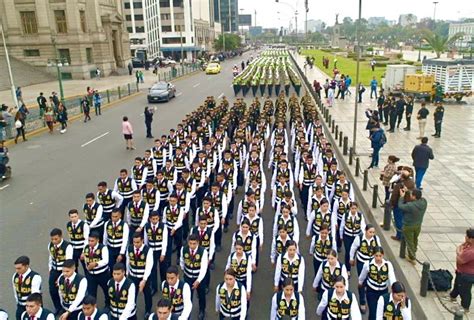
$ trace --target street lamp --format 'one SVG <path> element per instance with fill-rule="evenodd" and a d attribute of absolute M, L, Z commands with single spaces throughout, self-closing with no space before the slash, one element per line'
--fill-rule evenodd
<path fill-rule="evenodd" d="M 10 63 L 8 51 L 4 34 L 3 27 L 2 23 L 0 23 L 0 30 L 2 35 L 2 39 L 5 53 L 10 82 L 11 86 L 11 90 L 12 98 L 16 107 L 18 108 L 19 107 L 17 98 L 16 93 L 13 77 Z"/>
<path fill-rule="evenodd" d="M 180 39 L 181 58 L 180 61 L 182 75 L 184 72 L 183 73 L 184 65 L 184 52 L 182 34 L 182 26 L 181 24 L 179 25 Z M 180 7 L 183 11 L 183 15 L 184 25 L 185 23 L 185 15 L 184 6 L 184 2 L 185 1 L 181 2 Z"/>
<path fill-rule="evenodd" d="M 436 10 L 437 4 L 440 2 L 438 1 L 433 1 L 434 7 L 433 20 L 434 24 L 436 20 Z"/>
<path fill-rule="evenodd" d="M 56 38 L 53 36 L 51 36 L 52 43 L 54 48 L 55 55 L 55 59 L 48 59 L 47 66 L 50 67 L 56 67 L 58 80 L 59 83 L 60 99 L 62 103 L 64 100 L 64 93 L 62 81 L 62 74 L 60 69 L 64 66 L 69 66 L 69 62 L 68 60 L 64 58 L 60 58 L 57 47 L 56 42 Z"/>
<path fill-rule="evenodd" d="M 241 25 L 242 30 L 241 28 L 241 34 L 243 35 L 244 34 L 243 29 L 243 25 Z M 242 8 L 240 9 L 239 9 L 241 13 L 242 16 L 244 9 Z M 239 25 L 240 23 L 240 18 L 239 20 Z"/>
<path fill-rule="evenodd" d="M 358 20 L 356 24 L 355 34 L 356 40 L 356 46 L 357 50 L 356 59 L 357 57 L 356 64 L 356 87 L 354 115 L 353 141 L 353 149 L 354 155 L 356 152 L 356 147 L 357 129 L 357 125 L 358 103 L 359 89 L 360 63 L 360 56 L 361 52 L 360 48 L 359 25 L 361 22 L 362 0 L 359 0 L 359 5 Z"/>

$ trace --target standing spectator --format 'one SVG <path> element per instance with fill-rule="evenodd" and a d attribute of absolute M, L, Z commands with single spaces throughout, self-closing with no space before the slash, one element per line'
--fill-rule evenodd
<path fill-rule="evenodd" d="M 126 149 L 129 150 L 135 150 L 135 148 L 133 144 L 133 128 L 131 124 L 128 119 L 129 118 L 125 116 L 123 117 L 122 128 L 122 132 L 124 136 L 124 138 L 126 142 Z"/>
<path fill-rule="evenodd" d="M 61 101 L 58 108 L 57 121 L 61 124 L 61 128 L 60 133 L 62 133 L 62 134 L 66 132 L 68 116 L 67 114 L 67 110 L 63 104 Z"/>
<path fill-rule="evenodd" d="M 390 192 L 391 180 L 397 171 L 396 164 L 400 159 L 394 155 L 390 155 L 388 158 L 388 162 L 387 164 L 381 172 L 380 179 L 381 180 L 385 190 L 385 201 L 387 201 L 390 197 Z M 384 203 L 383 208 L 385 205 Z"/>
<path fill-rule="evenodd" d="M 243 60 L 241 63 L 241 70 L 243 71 L 245 68 L 245 63 Z"/>
<path fill-rule="evenodd" d="M 93 103 L 93 99 L 94 91 L 95 91 L 92 87 L 88 87 L 86 88 L 88 103 L 89 101 L 89 107 L 91 107 Z"/>
<path fill-rule="evenodd" d="M 140 74 L 139 70 L 136 70 L 135 75 L 136 79 L 136 83 L 139 84 L 140 80 Z"/>
<path fill-rule="evenodd" d="M 327 102 L 328 106 L 331 107 L 334 105 L 334 100 L 335 94 L 334 90 L 336 90 L 332 87 L 330 87 L 328 91 L 328 95 Z"/>
<path fill-rule="evenodd" d="M 129 62 L 127 66 L 128 68 L 129 75 L 131 76 L 133 71 L 133 66 L 131 62 Z"/>
<path fill-rule="evenodd" d="M 413 150 L 411 155 L 413 160 L 413 165 L 415 168 L 416 177 L 415 178 L 416 184 L 416 188 L 422 190 L 421 186 L 423 178 L 429 165 L 429 160 L 434 160 L 434 155 L 432 149 L 427 145 L 428 141 L 428 137 L 424 137 L 419 145 L 415 146 Z"/>
<path fill-rule="evenodd" d="M 59 106 L 60 101 L 58 96 L 57 93 L 53 91 L 51 96 L 50 98 L 50 102 L 51 102 L 54 104 L 52 105 L 54 113 L 57 113 L 57 110 Z"/>
<path fill-rule="evenodd" d="M 81 105 L 84 115 L 84 123 L 91 120 L 90 113 L 90 107 L 89 100 L 87 96 L 84 96 L 82 100 L 81 101 Z"/>
<path fill-rule="evenodd" d="M 326 79 L 324 84 L 323 86 L 325 94 L 325 97 L 327 100 L 328 96 L 328 91 L 330 86 L 329 81 L 330 80 Z"/>
<path fill-rule="evenodd" d="M 359 86 L 358 91 L 358 103 L 362 103 L 362 98 L 363 94 L 365 91 L 366 90 L 362 83 L 359 83 L 358 88 Z"/>
<path fill-rule="evenodd" d="M 412 190 L 416 187 L 412 179 L 412 171 L 411 167 L 399 167 L 400 174 L 392 180 L 395 183 L 393 187 L 390 199 L 390 205 L 393 209 L 393 213 L 394 223 L 396 231 L 396 235 L 390 238 L 396 241 L 400 241 L 402 239 L 403 217 L 403 212 L 398 206 L 398 201 L 400 197 L 400 189 L 405 188 L 409 190 Z"/>
<path fill-rule="evenodd" d="M 23 141 L 27 141 L 26 137 L 25 136 L 25 120 L 22 112 L 18 111 L 15 116 L 15 123 L 14 123 L 17 133 L 17 134 L 14 141 L 15 141 L 15 145 L 18 141 L 18 138 L 22 135 Z"/>
<path fill-rule="evenodd" d="M 403 233 L 407 246 L 408 255 L 407 260 L 414 265 L 416 262 L 416 254 L 418 243 L 418 238 L 420 233 L 424 215 L 427 208 L 427 202 L 425 198 L 422 198 L 422 192 L 417 189 L 413 190 L 405 197 L 406 188 L 402 188 L 400 191 L 400 197 L 398 201 L 398 206 L 403 212 Z"/>
<path fill-rule="evenodd" d="M 413 111 L 413 107 L 414 103 L 413 98 L 412 96 L 409 96 L 406 103 L 406 107 L 405 112 L 407 126 L 403 129 L 406 131 L 410 131 L 411 129 L 411 119 Z"/>
<path fill-rule="evenodd" d="M 438 102 L 437 105 L 434 115 L 435 134 L 431 135 L 434 136 L 436 138 L 440 138 L 441 130 L 442 123 L 444 115 L 444 108 L 440 102 Z"/>
<path fill-rule="evenodd" d="M 389 106 L 388 113 L 389 111 L 389 122 L 390 126 L 388 132 L 392 132 L 391 133 L 395 132 L 395 128 L 397 119 L 398 113 L 396 105 L 396 102 L 394 102 L 393 97 Z"/>
<path fill-rule="evenodd" d="M 94 96 L 93 98 L 94 102 L 95 114 L 96 116 L 101 115 L 101 112 L 102 98 L 98 90 L 95 90 Z"/>
<path fill-rule="evenodd" d="M 345 82 L 345 86 L 346 90 L 345 94 L 348 94 L 352 96 L 352 94 L 350 90 L 350 87 L 352 83 L 352 77 L 351 79 L 350 75 L 346 75 Z"/>
<path fill-rule="evenodd" d="M 101 74 L 101 72 L 99 68 L 97 67 L 95 72 L 96 76 L 96 79 L 99 80 L 100 80 Z"/>
<path fill-rule="evenodd" d="M 427 119 L 428 114 L 429 116 L 429 112 L 424 101 L 421 104 L 421 108 L 418 112 L 417 114 L 417 118 L 419 123 L 419 135 L 418 139 L 422 139 L 425 135 L 425 130 Z"/>
<path fill-rule="evenodd" d="M 373 128 L 369 139 L 371 140 L 371 147 L 373 148 L 372 159 L 370 166 L 367 168 L 370 169 L 376 167 L 378 167 L 379 161 L 379 153 L 381 148 L 383 147 L 387 140 L 383 129 L 378 126 Z"/>
<path fill-rule="evenodd" d="M 53 134 L 54 115 L 54 112 L 52 106 L 47 106 L 45 110 L 44 116 L 44 120 L 49 129 L 49 133 L 52 134 Z"/>
<path fill-rule="evenodd" d="M 397 128 L 399 128 L 402 120 L 405 109 L 405 105 L 406 103 L 403 97 L 403 96 L 399 98 L 396 103 L 397 117 Z"/>
<path fill-rule="evenodd" d="M 337 69 L 337 64 L 338 60 L 337 57 L 334 57 L 334 61 L 333 59 L 334 63 L 334 69 Z"/>
<path fill-rule="evenodd" d="M 143 83 L 144 83 L 144 74 L 142 70 L 140 70 L 139 73 L 140 82 Z"/>
<path fill-rule="evenodd" d="M 374 59 L 373 58 L 370 62 L 370 64 L 372 72 L 376 71 L 375 70 L 376 60 Z"/>
<path fill-rule="evenodd" d="M 474 283 L 474 229 L 472 228 L 467 229 L 464 243 L 458 246 L 456 250 L 456 275 L 453 289 L 450 294 L 451 300 L 455 302 L 458 295 L 461 297 L 461 305 L 466 313 L 468 314 L 472 298 L 472 287 Z"/>
<path fill-rule="evenodd" d="M 154 108 L 152 107 L 147 107 L 149 106 L 145 107 L 144 114 L 146 129 L 146 138 L 153 138 L 151 131 L 151 127 L 153 119 L 154 112 Z"/>
<path fill-rule="evenodd" d="M 375 99 L 377 99 L 377 93 L 378 81 L 377 81 L 375 76 L 374 76 L 370 83 L 370 99 L 373 99 L 373 94 L 375 94 Z"/>
<path fill-rule="evenodd" d="M 40 113 L 40 117 L 42 117 L 45 111 L 47 102 L 47 99 L 44 97 L 43 92 L 40 92 L 39 96 L 37 97 L 37 101 Z"/>
<path fill-rule="evenodd" d="M 382 90 L 377 100 L 377 106 L 379 113 L 380 122 L 384 122 L 384 113 L 383 109 L 385 101 L 385 95 Z"/>
<path fill-rule="evenodd" d="M 18 102 L 19 103 L 24 104 L 24 101 L 23 100 L 21 87 L 17 87 L 16 91 L 16 95 Z"/>
<path fill-rule="evenodd" d="M 314 80 L 313 85 L 314 90 L 319 98 L 320 100 L 321 96 L 321 87 L 320 83 L 316 80 Z"/>

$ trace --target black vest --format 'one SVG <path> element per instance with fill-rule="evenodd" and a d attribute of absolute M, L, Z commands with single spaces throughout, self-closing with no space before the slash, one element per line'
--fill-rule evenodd
<path fill-rule="evenodd" d="M 23 277 L 22 281 L 20 282 L 18 273 L 16 273 L 13 280 L 14 284 L 14 289 L 20 305 L 25 305 L 28 297 L 32 292 L 32 285 L 33 277 L 39 274 L 37 273 L 32 270 L 31 269 L 27 276 Z"/>
<path fill-rule="evenodd" d="M 85 278 L 83 276 L 76 273 L 73 281 L 69 283 L 69 286 L 66 285 L 66 280 L 64 276 L 60 276 L 58 280 L 59 293 L 62 295 L 62 300 L 61 302 L 64 309 L 68 309 L 72 303 L 73 303 L 76 298 L 81 280 Z M 81 300 L 78 307 L 80 308 L 82 306 L 82 302 Z"/>

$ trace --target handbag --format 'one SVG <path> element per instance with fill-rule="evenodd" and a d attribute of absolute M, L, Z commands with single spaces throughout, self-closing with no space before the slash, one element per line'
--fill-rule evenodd
<path fill-rule="evenodd" d="M 23 127 L 23 123 L 19 120 L 16 120 L 15 123 L 15 128 L 18 129 L 19 129 Z"/>
<path fill-rule="evenodd" d="M 428 281 L 428 290 L 433 292 L 435 288 L 437 292 L 438 291 L 447 291 L 451 289 L 452 288 L 452 284 L 453 276 L 450 271 L 442 269 L 437 269 L 439 270 L 434 270 L 430 271 L 430 276 L 432 280 L 433 281 Z M 434 289 L 433 287 L 434 284 Z"/>

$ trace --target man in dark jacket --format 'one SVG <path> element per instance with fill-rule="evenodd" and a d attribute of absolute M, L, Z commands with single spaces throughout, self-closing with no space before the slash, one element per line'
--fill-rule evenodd
<path fill-rule="evenodd" d="M 441 130 L 442 123 L 444 115 L 444 108 L 441 103 L 437 103 L 437 105 L 436 109 L 434 113 L 434 120 L 435 130 L 435 134 L 431 135 L 434 136 L 436 138 L 440 138 Z"/>
<path fill-rule="evenodd" d="M 405 105 L 406 103 L 403 97 L 401 97 L 397 100 L 396 104 L 397 116 L 397 128 L 399 128 L 402 120 L 405 109 Z"/>
<path fill-rule="evenodd" d="M 379 123 L 378 126 L 375 127 L 371 129 L 372 133 L 370 136 L 371 144 L 372 149 L 373 147 L 372 161 L 368 169 L 375 168 L 373 167 L 378 167 L 379 159 L 379 154 L 380 150 L 384 145 L 386 142 L 386 137 L 383 129 L 379 127 Z"/>
<path fill-rule="evenodd" d="M 146 138 L 153 138 L 151 131 L 151 125 L 153 120 L 154 110 L 153 108 L 145 107 L 144 114 L 146 129 Z"/>
<path fill-rule="evenodd" d="M 427 137 L 423 137 L 420 144 L 414 147 L 411 155 L 413 160 L 413 165 L 415 168 L 416 178 L 415 176 L 416 186 L 417 189 L 422 190 L 421 185 L 424 176 L 429 165 L 429 160 L 434 160 L 434 155 L 432 149 L 427 145 L 428 139 Z"/>
<path fill-rule="evenodd" d="M 406 122 L 407 124 L 405 128 L 403 129 L 406 131 L 410 131 L 411 129 L 411 119 L 413 111 L 413 106 L 414 102 L 413 101 L 413 97 L 409 96 L 406 105 L 405 113 L 406 115 Z"/>

